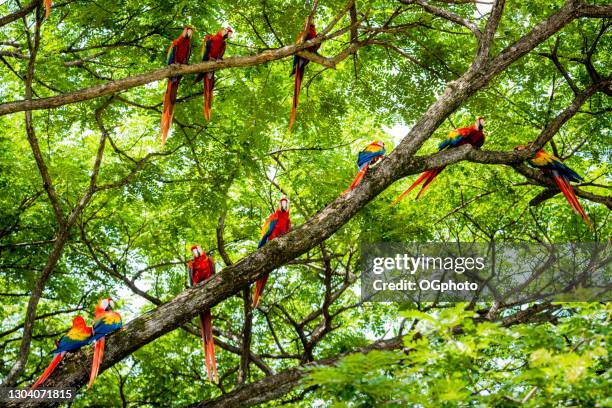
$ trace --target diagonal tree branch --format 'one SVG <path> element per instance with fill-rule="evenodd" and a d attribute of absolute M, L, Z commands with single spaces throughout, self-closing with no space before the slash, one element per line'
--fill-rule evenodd
<path fill-rule="evenodd" d="M 0 18 L 0 27 L 4 26 L 25 16 L 30 13 L 34 10 L 41 4 L 42 4 L 43 0 L 32 0 L 28 5 L 15 12 Z"/>

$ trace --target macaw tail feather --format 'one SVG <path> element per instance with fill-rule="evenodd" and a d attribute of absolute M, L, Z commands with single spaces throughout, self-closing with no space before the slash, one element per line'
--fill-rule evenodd
<path fill-rule="evenodd" d="M 444 168 L 438 168 L 432 170 L 430 175 L 423 185 L 416 197 L 415 200 L 417 200 L 422 196 L 429 186 L 433 181 L 441 172 Z"/>
<path fill-rule="evenodd" d="M 406 190 L 395 200 L 391 204 L 391 205 L 399 203 L 402 199 L 406 196 L 416 187 L 422 183 L 424 183 L 421 190 L 417 196 L 417 200 L 419 198 L 430 184 L 444 168 L 434 169 L 423 172 L 411 186 Z"/>
<path fill-rule="evenodd" d="M 58 365 L 64 356 L 66 352 L 65 351 L 59 353 L 54 357 L 52 361 L 43 373 L 31 387 L 31 389 L 35 389 L 45 381 L 52 373 Z"/>
<path fill-rule="evenodd" d="M 209 380 L 218 383 L 218 377 L 215 354 L 213 333 L 212 318 L 210 310 L 208 310 L 200 314 L 201 334 L 205 352 L 205 362 Z M 214 374 L 214 381 L 213 378 L 213 372 Z M 212 372 L 210 371 L 212 366 Z"/>
<path fill-rule="evenodd" d="M 589 219 L 578 200 L 572 187 L 566 179 L 562 176 L 555 174 L 552 177 L 555 182 L 570 205 L 575 212 L 584 220 L 588 227 L 592 229 L 592 225 Z"/>
<path fill-rule="evenodd" d="M 343 193 L 343 195 L 353 190 L 356 186 L 360 184 L 363 178 L 369 167 L 369 164 L 365 164 L 361 170 L 359 171 L 350 185 Z"/>
<path fill-rule="evenodd" d="M 98 374 L 101 362 L 103 358 L 104 353 L 105 341 L 105 337 L 101 337 L 100 339 L 96 341 L 93 358 L 92 368 L 88 385 L 88 389 L 91 389 L 96 378 Z"/>
<path fill-rule="evenodd" d="M 211 110 L 213 99 L 214 77 L 214 73 L 210 73 L 210 75 L 207 73 L 204 78 L 204 116 L 209 122 L 211 119 Z"/>
<path fill-rule="evenodd" d="M 173 115 L 174 105 L 176 101 L 178 88 L 180 81 L 181 77 L 176 78 L 170 78 L 168 81 L 167 88 L 164 99 L 163 104 L 163 109 L 161 121 L 161 126 L 162 148 L 164 147 L 167 137 L 168 132 L 172 121 Z"/>
<path fill-rule="evenodd" d="M 268 275 L 266 272 L 266 274 L 256 281 L 255 289 L 254 293 L 253 302 L 253 308 L 257 307 L 265 285 L 268 279 Z"/>
<path fill-rule="evenodd" d="M 51 0 L 45 0 L 45 19 L 49 19 L 48 18 L 50 14 L 52 2 Z"/>
<path fill-rule="evenodd" d="M 296 114 L 296 109 L 298 104 L 300 91 L 301 89 L 301 85 L 302 79 L 304 75 L 304 68 L 297 66 L 295 68 L 294 91 L 290 121 L 289 126 L 289 131 L 291 131 L 293 126 Z"/>

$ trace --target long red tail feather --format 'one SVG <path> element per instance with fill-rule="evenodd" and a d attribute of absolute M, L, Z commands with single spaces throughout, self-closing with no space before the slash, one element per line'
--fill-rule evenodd
<path fill-rule="evenodd" d="M 357 174 L 354 179 L 350 185 L 343 193 L 343 195 L 353 190 L 356 186 L 360 184 L 366 172 L 369 167 L 369 164 L 366 164 Z"/>
<path fill-rule="evenodd" d="M 45 19 L 47 19 L 49 17 L 51 9 L 52 1 L 50 0 L 45 0 Z"/>
<path fill-rule="evenodd" d="M 168 81 L 167 88 L 163 103 L 163 109 L 161 121 L 161 133 L 162 141 L 161 146 L 164 148 L 170 126 L 172 122 L 174 106 L 176 100 L 178 88 L 180 81 L 180 77 L 175 83 L 171 77 Z"/>
<path fill-rule="evenodd" d="M 208 310 L 200 315 L 201 332 L 205 353 L 205 361 L 209 380 L 218 383 L 218 377 L 215 354 L 213 333 L 212 318 L 210 310 Z M 212 366 L 212 372 L 210 371 Z M 214 375 L 214 381 L 213 378 L 213 373 Z"/>
<path fill-rule="evenodd" d="M 214 76 L 214 72 L 210 78 L 207 72 L 204 77 L 204 116 L 209 122 L 211 119 L 211 111 L 213 99 Z"/>
<path fill-rule="evenodd" d="M 45 381 L 52 373 L 58 365 L 64 356 L 66 352 L 61 352 L 57 354 L 56 354 L 52 361 L 40 377 L 31 387 L 31 389 L 35 389 Z"/>
<path fill-rule="evenodd" d="M 101 362 L 103 358 L 104 352 L 105 343 L 105 339 L 106 338 L 102 337 L 96 342 L 95 346 L 93 358 L 92 369 L 90 375 L 90 379 L 88 385 L 88 389 L 91 389 L 98 374 Z"/>
<path fill-rule="evenodd" d="M 296 66 L 295 72 L 294 87 L 294 94 L 292 102 L 292 108 L 289 126 L 289 130 L 291 131 L 293 126 L 296 114 L 296 109 L 298 104 L 300 91 L 301 89 L 302 72 L 304 68 L 300 68 Z"/>
<path fill-rule="evenodd" d="M 256 281 L 256 282 L 253 300 L 253 308 L 257 307 L 265 285 L 268 279 L 269 274 L 266 274 Z"/>
<path fill-rule="evenodd" d="M 566 179 L 561 176 L 557 175 L 553 175 L 553 179 L 572 208 L 585 222 L 589 228 L 592 228 L 592 225 L 581 205 L 578 200 L 572 187 Z"/>
<path fill-rule="evenodd" d="M 415 199 L 417 200 L 422 196 L 429 186 L 438 175 L 439 175 L 443 168 L 439 169 L 432 169 L 430 175 L 423 185 L 421 189 L 417 195 Z"/>
<path fill-rule="evenodd" d="M 427 170 L 420 175 L 414 183 L 391 203 L 391 205 L 399 203 L 402 199 L 406 196 L 417 186 L 431 177 L 433 170 Z"/>

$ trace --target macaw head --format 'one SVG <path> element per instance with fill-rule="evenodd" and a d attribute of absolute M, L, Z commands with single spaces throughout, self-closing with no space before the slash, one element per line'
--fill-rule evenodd
<path fill-rule="evenodd" d="M 382 148 L 383 150 L 385 147 L 384 142 L 380 141 L 375 141 L 373 144 L 378 146 Z"/>
<path fill-rule="evenodd" d="M 280 207 L 281 211 L 288 211 L 289 207 L 289 202 L 288 198 L 284 197 L 280 200 Z"/>
<path fill-rule="evenodd" d="M 113 309 L 114 305 L 114 301 L 110 298 L 106 298 L 100 300 L 97 306 L 97 309 L 104 311 L 109 311 Z"/>
<path fill-rule="evenodd" d="M 185 25 L 182 35 L 183 37 L 190 38 L 193 36 L 193 32 L 194 30 L 192 26 L 190 25 Z"/>
<path fill-rule="evenodd" d="M 193 245 L 191 249 L 194 259 L 198 258 L 203 255 L 204 252 L 202 250 L 200 246 L 196 245 Z"/>
<path fill-rule="evenodd" d="M 232 37 L 234 32 L 234 30 L 229 25 L 221 30 L 222 37 L 225 39 L 228 39 Z"/>
<path fill-rule="evenodd" d="M 480 131 L 481 131 L 484 129 L 485 119 L 484 117 L 478 117 L 476 120 L 475 124 L 475 128 Z"/>
<path fill-rule="evenodd" d="M 80 315 L 78 315 L 73 319 L 72 324 L 72 326 L 75 327 L 86 327 L 86 323 L 84 318 Z"/>

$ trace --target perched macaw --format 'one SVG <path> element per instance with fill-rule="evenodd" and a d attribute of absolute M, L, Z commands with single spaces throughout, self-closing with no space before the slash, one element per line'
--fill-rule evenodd
<path fill-rule="evenodd" d="M 84 318 L 79 315 L 73 319 L 72 328 L 68 331 L 66 335 L 62 336 L 56 344 L 56 349 L 51 352 L 56 355 L 55 356 L 52 361 L 40 377 L 31 387 L 31 389 L 35 389 L 45 381 L 53 372 L 67 352 L 75 351 L 88 344 L 92 341 L 92 328 L 86 325 Z"/>
<path fill-rule="evenodd" d="M 386 152 L 384 143 L 380 141 L 372 142 L 358 154 L 357 164 L 359 171 L 349 187 L 342 193 L 345 194 L 354 189 L 362 180 L 370 165 L 375 164 L 379 160 L 383 158 Z"/>
<path fill-rule="evenodd" d="M 484 117 L 478 117 L 474 125 L 467 127 L 455 129 L 449 133 L 448 138 L 442 141 L 438 147 L 440 152 L 445 149 L 456 148 L 466 144 L 470 144 L 475 148 L 480 149 L 486 140 L 483 132 L 484 126 Z M 416 181 L 393 202 L 394 204 L 400 201 L 417 186 L 423 182 L 423 186 L 417 195 L 416 199 L 420 198 L 425 191 L 434 179 L 447 167 L 443 166 L 423 172 Z"/>
<path fill-rule="evenodd" d="M 163 109 L 161 121 L 161 126 L 162 148 L 165 144 L 168 132 L 172 121 L 174 107 L 177 97 L 179 84 L 182 76 L 168 78 L 167 88 L 163 103 Z M 174 40 L 169 48 L 167 56 L 167 64 L 188 64 L 191 52 L 191 40 L 193 33 L 193 28 L 187 24 L 180 36 Z"/>
<path fill-rule="evenodd" d="M 99 301 L 95 309 L 95 318 L 93 326 L 93 336 L 92 340 L 95 341 L 95 346 L 93 358 L 92 368 L 88 385 L 89 390 L 92 386 L 98 374 L 100 365 L 104 354 L 105 340 L 106 336 L 111 334 L 121 329 L 122 327 L 122 320 L 120 314 L 112 310 L 114 306 L 114 301 L 110 298 L 106 298 Z"/>
<path fill-rule="evenodd" d="M 202 56 L 202 62 L 218 60 L 222 60 L 226 47 L 226 39 L 230 39 L 233 34 L 233 29 L 230 27 L 225 27 L 214 35 L 207 34 L 203 41 L 201 54 Z M 213 92 L 215 80 L 214 71 L 196 75 L 195 84 L 204 78 L 203 96 L 204 94 L 204 117 L 210 121 L 211 115 L 211 110 L 213 99 Z"/>
<path fill-rule="evenodd" d="M 289 214 L 289 202 L 287 198 L 282 198 L 280 201 L 280 206 L 274 213 L 267 218 L 261 230 L 258 246 L 259 249 L 271 240 L 281 236 L 290 231 L 291 225 Z M 253 308 L 257 307 L 265 285 L 267 281 L 269 274 L 267 273 L 256 281 L 253 303 Z"/>
<path fill-rule="evenodd" d="M 301 87 L 301 83 L 303 79 L 306 65 L 310 62 L 308 59 L 301 57 L 296 54 L 293 59 L 293 67 L 290 76 L 295 74 L 294 87 L 294 94 L 292 102 L 292 108 L 289 129 L 290 131 L 292 128 L 294 123 L 299 97 Z M 306 19 L 304 30 L 297 39 L 296 44 L 299 44 L 314 39 L 317 35 L 315 26 L 310 17 Z M 320 48 L 320 44 L 315 45 L 305 49 L 314 53 Z"/>
<path fill-rule="evenodd" d="M 205 352 L 205 362 L 208 375 L 209 381 L 213 381 L 211 370 L 211 366 L 214 373 L 214 381 L 218 384 L 218 378 L 215 355 L 213 333 L 212 318 L 210 309 L 200 313 L 201 336 Z M 211 277 L 215 274 L 215 269 L 214 260 L 205 253 L 199 246 L 195 245 L 191 249 L 193 256 L 193 260 L 188 264 L 190 287 Z"/>
<path fill-rule="evenodd" d="M 589 228 L 593 228 L 591 222 L 580 204 L 570 183 L 571 182 L 582 182 L 583 178 L 568 166 L 561 162 L 561 160 L 555 156 L 547 153 L 543 148 L 536 153 L 534 158 L 527 160 L 532 166 L 539 169 L 547 176 L 553 179 L 560 190 L 574 211 L 582 218 Z M 530 145 L 517 146 L 515 150 L 526 150 Z"/>
<path fill-rule="evenodd" d="M 45 0 L 45 19 L 49 19 L 48 18 L 50 14 L 52 4 L 52 0 Z"/>

